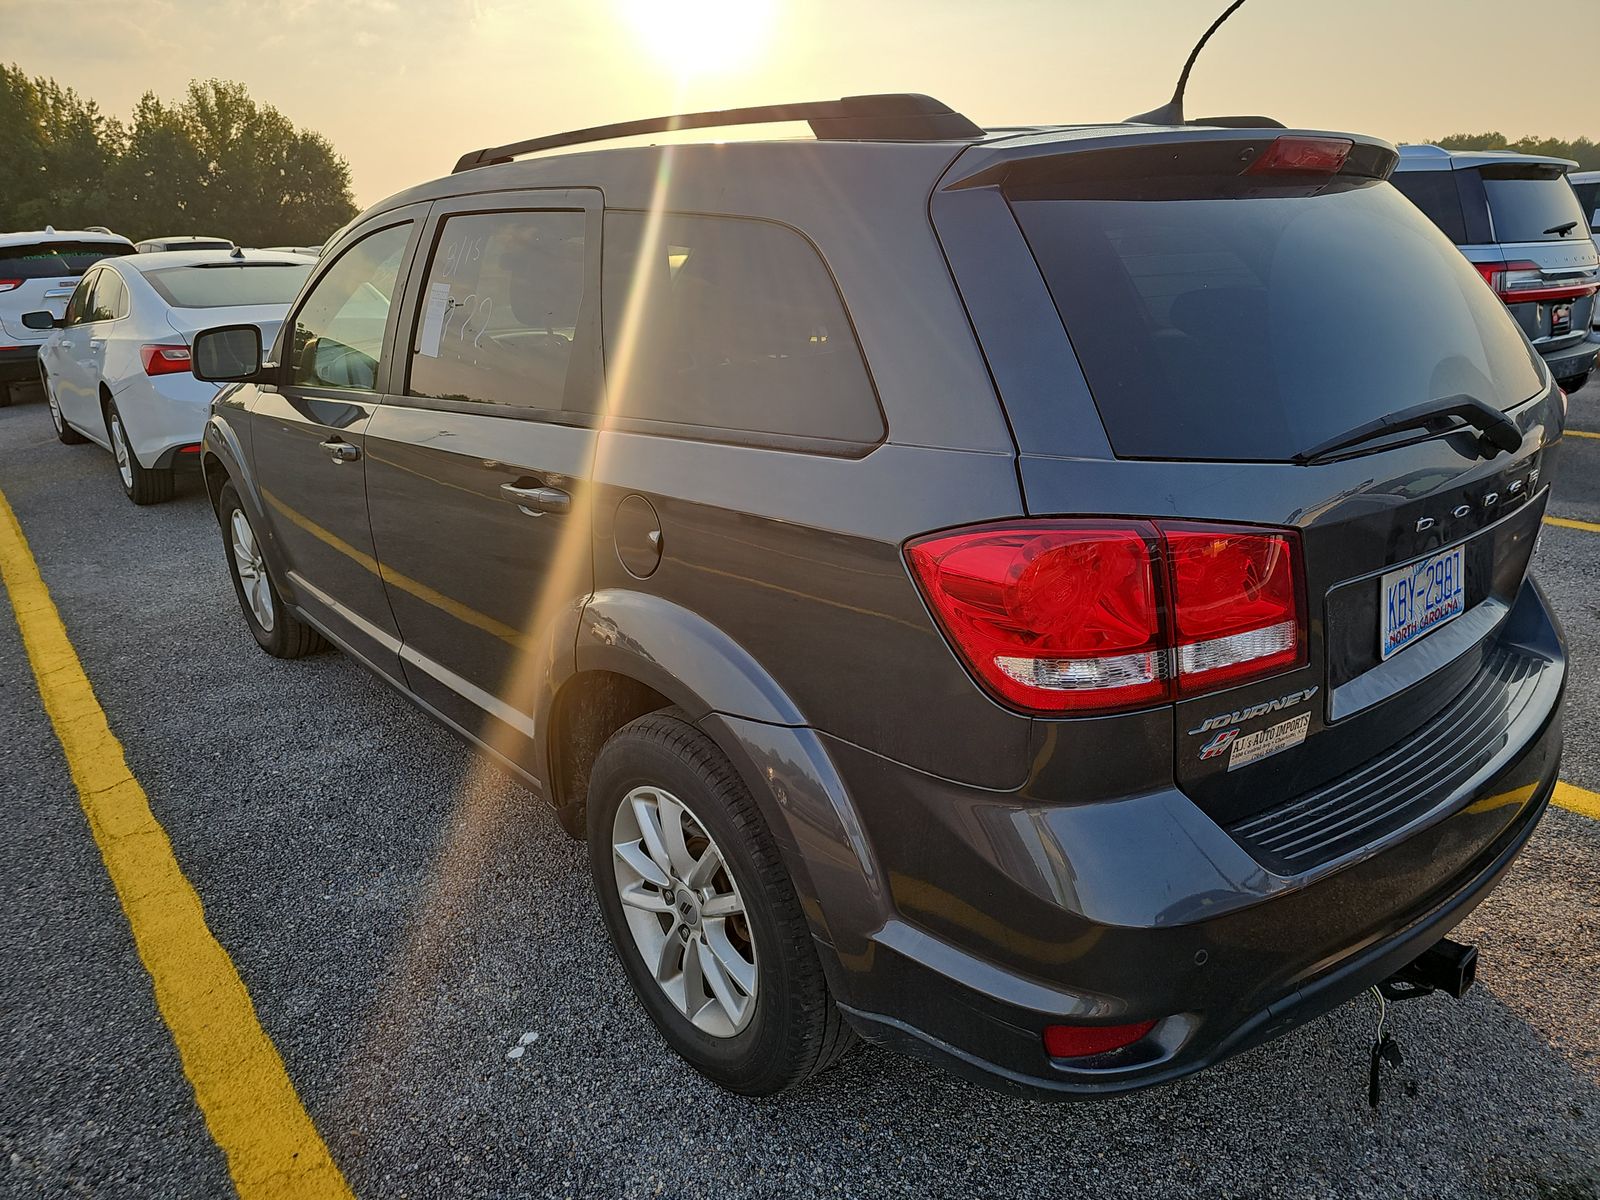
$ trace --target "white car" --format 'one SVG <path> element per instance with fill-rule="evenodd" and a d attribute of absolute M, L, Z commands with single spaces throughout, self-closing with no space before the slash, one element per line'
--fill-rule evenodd
<path fill-rule="evenodd" d="M 47 310 L 60 317 L 72 291 L 87 268 L 105 257 L 132 254 L 135 248 L 126 238 L 100 231 L 58 231 L 48 226 L 41 231 L 0 234 L 0 408 L 10 403 L 10 386 L 38 379 L 37 353 L 48 332 L 24 327 L 21 316 L 30 311 Z"/>
<path fill-rule="evenodd" d="M 199 329 L 228 324 L 253 324 L 262 331 L 262 343 L 270 345 L 315 260 L 301 255 L 235 250 L 229 255 L 206 250 L 143 254 L 98 264 L 77 285 L 62 319 L 42 311 L 26 314 L 30 325 L 55 328 L 38 355 L 47 403 L 59 439 L 68 444 L 91 440 L 114 453 L 124 490 L 135 504 L 159 503 L 174 494 L 174 469 L 198 461 L 199 443 L 218 385 L 197 380 L 190 372 L 190 344 Z"/>
<path fill-rule="evenodd" d="M 143 240 L 137 243 L 136 248 L 140 254 L 182 250 L 232 250 L 235 244 L 228 239 L 198 235 L 175 235 Z"/>

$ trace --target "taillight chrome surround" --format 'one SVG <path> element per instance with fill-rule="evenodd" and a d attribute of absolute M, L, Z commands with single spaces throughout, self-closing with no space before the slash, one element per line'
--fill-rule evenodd
<path fill-rule="evenodd" d="M 1307 653 L 1307 619 L 1299 535 L 1291 529 L 1180 521 L 1083 519 L 1017 521 L 969 527 L 913 539 L 904 549 L 911 573 L 947 640 L 987 690 L 1009 705 L 1033 713 L 1085 715 L 1129 711 L 1228 687 L 1305 665 Z"/>

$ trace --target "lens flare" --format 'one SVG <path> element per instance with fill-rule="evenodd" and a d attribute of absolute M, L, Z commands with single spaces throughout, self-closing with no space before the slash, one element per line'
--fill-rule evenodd
<path fill-rule="evenodd" d="M 649 54 L 680 79 L 739 71 L 753 65 L 770 39 L 777 0 L 618 0 L 619 14 Z"/>

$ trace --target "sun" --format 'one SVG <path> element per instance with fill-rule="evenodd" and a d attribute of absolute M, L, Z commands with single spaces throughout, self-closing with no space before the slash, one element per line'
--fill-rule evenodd
<path fill-rule="evenodd" d="M 770 38 L 777 0 L 618 0 L 621 16 L 649 54 L 681 79 L 739 71 L 750 67 L 759 59 Z"/>

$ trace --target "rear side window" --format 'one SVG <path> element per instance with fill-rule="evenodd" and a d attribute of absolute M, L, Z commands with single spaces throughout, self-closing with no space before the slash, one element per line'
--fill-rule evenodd
<path fill-rule="evenodd" d="M 1371 419 L 1443 397 L 1466 393 L 1507 409 L 1538 393 L 1542 378 L 1534 353 L 1502 305 L 1459 251 L 1394 188 L 1379 183 L 1321 194 L 1173 200 L 1032 199 L 1013 201 L 1014 210 L 1047 281 L 1115 451 L 1122 457 L 1192 460 L 1281 461 Z"/>
<path fill-rule="evenodd" d="M 143 272 L 145 279 L 169 306 L 180 308 L 205 308 L 278 304 L 287 305 L 292 302 L 310 273 L 311 264 L 256 263 L 241 265 L 220 262 L 213 265 L 162 268 Z"/>
<path fill-rule="evenodd" d="M 614 414 L 712 430 L 871 444 L 883 438 L 884 422 L 853 332 L 829 272 L 809 242 L 788 227 L 756 220 L 615 212 L 605 216 L 603 315 L 610 401 Z"/>
<path fill-rule="evenodd" d="M 1549 169 L 1493 167 L 1481 169 L 1495 238 L 1499 242 L 1563 241 L 1581 235 L 1588 230 L 1588 215 L 1582 210 L 1571 186 L 1560 173 L 1552 174 Z"/>
<path fill-rule="evenodd" d="M 103 258 L 135 253 L 132 243 L 85 242 L 53 242 L 0 247 L 0 279 L 27 279 L 78 276 Z"/>
<path fill-rule="evenodd" d="M 1448 170 L 1430 171 L 1397 171 L 1389 181 L 1428 217 L 1457 245 L 1466 244 L 1468 240 L 1464 215 L 1454 171 Z"/>
<path fill-rule="evenodd" d="M 585 214 L 580 211 L 514 211 L 450 216 L 441 226 L 420 300 L 420 313 L 412 345 L 409 390 L 410 395 L 557 411 L 570 406 L 564 403 L 585 288 Z"/>

